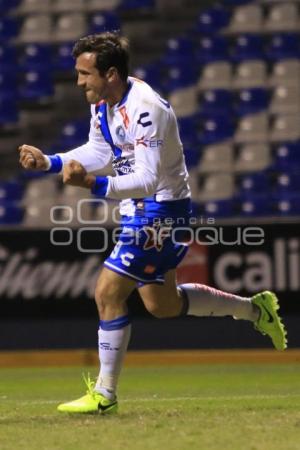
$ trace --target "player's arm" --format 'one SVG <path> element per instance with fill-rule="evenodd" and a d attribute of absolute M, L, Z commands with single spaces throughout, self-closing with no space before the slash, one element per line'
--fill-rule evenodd
<path fill-rule="evenodd" d="M 85 144 L 67 152 L 54 155 L 45 155 L 40 149 L 26 144 L 19 147 L 20 155 L 20 163 L 25 169 L 34 170 L 42 170 L 51 173 L 58 173 L 62 171 L 64 166 L 68 164 L 72 160 L 78 161 L 84 168 L 88 172 L 102 170 L 106 173 L 110 173 L 110 167 L 111 153 L 110 148 L 104 139 L 100 131 L 95 127 L 95 116 L 92 115 L 88 142 Z"/>
<path fill-rule="evenodd" d="M 135 153 L 135 163 L 134 172 L 125 175 L 114 177 L 95 177 L 92 192 L 97 195 L 114 199 L 141 198 L 153 195 L 155 193 L 158 182 L 161 169 L 162 157 L 162 151 L 164 143 L 164 139 L 169 125 L 168 119 L 169 115 L 163 108 L 148 105 L 148 107 L 141 108 L 135 116 L 134 120 L 131 127 L 131 134 L 134 141 Z"/>

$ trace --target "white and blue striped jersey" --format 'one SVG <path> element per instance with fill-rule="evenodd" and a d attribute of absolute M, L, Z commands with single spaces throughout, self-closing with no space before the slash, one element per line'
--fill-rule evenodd
<path fill-rule="evenodd" d="M 108 183 L 106 197 L 121 200 L 120 209 L 121 215 L 134 216 L 138 205 L 155 203 L 156 207 L 161 203 L 190 198 L 190 190 L 188 182 L 188 174 L 184 159 L 182 144 L 180 140 L 176 118 L 173 110 L 169 103 L 163 99 L 147 84 L 137 79 L 128 77 L 128 88 L 120 102 L 111 107 L 105 102 L 91 106 L 91 118 L 89 138 L 87 143 L 68 152 L 58 154 L 64 164 L 73 159 L 81 163 L 88 172 L 100 171 L 102 175 L 108 175 Z"/>

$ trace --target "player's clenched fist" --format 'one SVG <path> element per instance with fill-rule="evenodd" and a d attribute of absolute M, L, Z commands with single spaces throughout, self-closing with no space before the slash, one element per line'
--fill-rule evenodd
<path fill-rule="evenodd" d="M 72 159 L 69 163 L 64 166 L 63 171 L 63 182 L 70 185 L 88 188 L 90 189 L 93 185 L 95 181 L 95 177 L 92 175 L 88 175 L 84 167 L 78 162 Z"/>
<path fill-rule="evenodd" d="M 44 156 L 43 152 L 39 149 L 35 147 L 28 145 L 25 144 L 21 146 L 18 149 L 20 153 L 20 158 L 19 160 L 23 168 L 31 170 L 47 170 L 48 166 L 47 161 Z"/>

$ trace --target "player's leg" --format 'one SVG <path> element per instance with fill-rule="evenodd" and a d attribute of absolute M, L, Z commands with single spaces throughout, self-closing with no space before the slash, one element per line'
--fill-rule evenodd
<path fill-rule="evenodd" d="M 262 292 L 250 298 L 238 296 L 215 289 L 205 285 L 190 283 L 181 285 L 179 287 L 185 296 L 188 303 L 187 314 L 197 316 L 201 315 L 222 316 L 230 315 L 237 319 L 249 320 L 253 322 L 256 329 L 262 333 L 269 336 L 277 350 L 284 350 L 287 346 L 287 341 L 285 328 L 277 311 L 279 309 L 278 300 L 275 294 L 268 291 Z"/>
<path fill-rule="evenodd" d="M 155 284 L 146 284 L 137 289 L 141 297 L 145 307 L 151 314 L 157 318 L 161 318 L 176 317 L 182 314 L 185 302 L 181 291 L 177 289 L 176 280 L 176 270 L 170 270 L 165 275 L 165 281 L 163 285 Z"/>
<path fill-rule="evenodd" d="M 114 399 L 116 395 L 116 388 L 123 361 L 127 348 L 130 337 L 131 327 L 127 306 L 127 299 L 130 294 L 136 287 L 136 282 L 129 278 L 114 272 L 108 268 L 104 267 L 99 277 L 96 287 L 95 298 L 100 318 L 100 324 L 98 334 L 98 344 L 100 365 L 100 372 L 96 383 L 95 390 L 110 399 Z"/>
<path fill-rule="evenodd" d="M 255 322 L 259 316 L 259 310 L 257 306 L 251 302 L 251 298 L 241 297 L 218 290 L 205 285 L 195 283 L 180 285 L 176 285 L 176 270 L 170 270 L 165 275 L 165 285 L 147 284 L 138 289 L 146 308 L 152 314 L 157 317 L 174 317 L 183 314 L 198 316 L 232 316 L 238 319 L 243 319 Z"/>
<path fill-rule="evenodd" d="M 95 298 L 100 317 L 100 324 L 98 334 L 98 344 L 100 365 L 100 369 L 96 384 L 86 379 L 88 390 L 86 395 L 74 401 L 59 405 L 58 410 L 62 412 L 76 413 L 113 412 L 117 411 L 116 389 L 122 365 L 130 337 L 131 327 L 126 302 L 127 298 L 136 286 L 136 282 L 127 277 L 114 272 L 104 267 L 98 279 L 95 294 Z"/>
<path fill-rule="evenodd" d="M 176 286 L 176 281 L 175 270 L 170 270 L 165 277 L 165 283 L 163 286 L 150 284 L 139 288 L 139 292 L 148 311 L 157 317 L 173 317 L 181 315 L 204 316 L 232 316 L 236 319 L 251 320 L 254 324 L 255 328 L 263 334 L 268 335 L 271 339 L 276 349 L 283 350 L 287 347 L 286 331 L 280 317 L 277 312 L 279 307 L 277 298 L 275 294 L 267 291 L 258 294 L 251 298 L 243 297 L 227 293 L 202 284 L 192 283 Z"/>

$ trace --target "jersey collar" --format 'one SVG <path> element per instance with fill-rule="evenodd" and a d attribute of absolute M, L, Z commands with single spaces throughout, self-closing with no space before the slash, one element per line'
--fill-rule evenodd
<path fill-rule="evenodd" d="M 129 93 L 133 85 L 132 81 L 128 80 L 127 87 L 127 88 L 122 98 L 118 104 L 115 106 L 119 107 L 123 105 L 127 100 Z"/>

